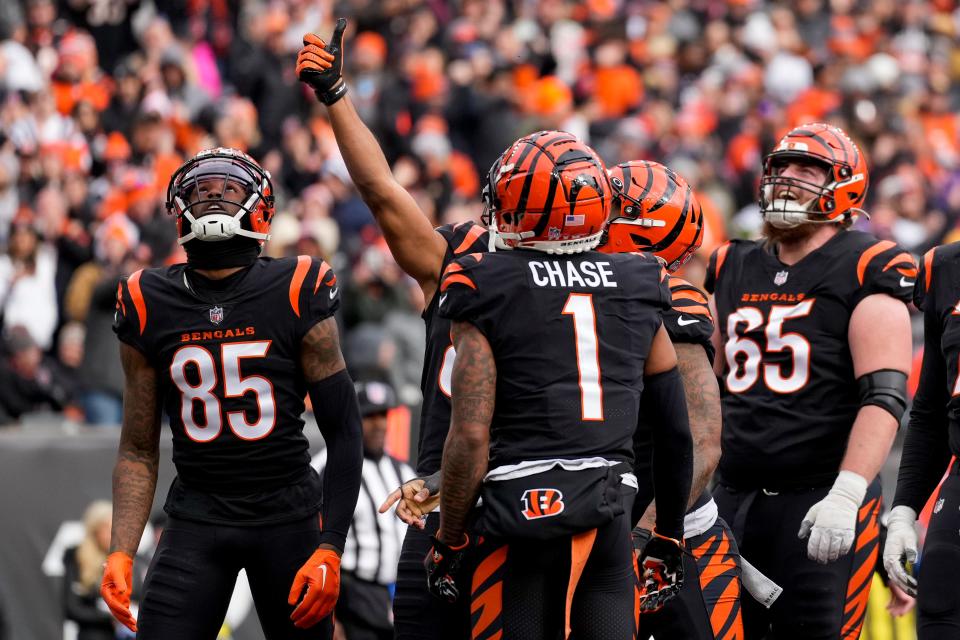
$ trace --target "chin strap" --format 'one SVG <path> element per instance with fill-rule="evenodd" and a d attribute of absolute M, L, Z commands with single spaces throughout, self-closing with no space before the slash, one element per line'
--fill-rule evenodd
<path fill-rule="evenodd" d="M 187 234 L 178 239 L 178 244 L 183 245 L 190 240 L 197 239 L 202 241 L 217 242 L 224 241 L 236 236 L 241 236 L 259 240 L 270 240 L 270 234 L 252 231 L 242 228 L 241 219 L 252 210 L 259 196 L 257 193 L 251 195 L 236 214 L 213 214 L 202 216 L 199 220 L 193 216 L 189 208 L 178 195 L 175 199 L 178 207 L 182 214 L 191 224 L 191 231 Z"/>

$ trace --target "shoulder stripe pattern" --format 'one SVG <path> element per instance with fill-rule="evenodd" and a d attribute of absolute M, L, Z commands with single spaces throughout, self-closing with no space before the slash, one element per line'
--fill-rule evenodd
<path fill-rule="evenodd" d="M 692 306 L 674 307 L 676 311 L 683 313 L 688 313 L 705 316 L 711 318 L 708 306 L 698 305 L 694 305 Z"/>
<path fill-rule="evenodd" d="M 322 282 L 324 277 L 331 269 L 330 265 L 324 261 L 321 260 L 321 263 L 318 272 L 315 284 L 313 291 L 315 295 L 316 294 Z M 336 276 L 335 274 L 332 280 L 331 279 L 330 285 L 332 286 L 336 284 Z"/>
<path fill-rule="evenodd" d="M 924 257 L 925 283 L 925 288 L 928 292 L 931 286 L 934 255 L 936 248 L 932 248 L 926 253 Z"/>
<path fill-rule="evenodd" d="M 894 267 L 902 275 L 906 277 L 916 277 L 918 272 L 912 255 L 906 252 L 902 252 L 893 258 L 884 266 L 883 271 L 886 271 Z"/>
<path fill-rule="evenodd" d="M 289 294 L 289 300 L 292 308 L 296 316 L 300 318 L 299 300 L 301 288 L 311 264 L 311 257 L 302 255 L 297 257 L 297 264 L 290 283 Z"/>
<path fill-rule="evenodd" d="M 718 279 L 723 264 L 730 246 L 730 243 L 726 243 L 717 249 L 716 258 L 716 262 L 715 269 L 714 278 Z"/>
<path fill-rule="evenodd" d="M 463 272 L 463 267 L 457 263 L 450 263 L 444 272 L 440 288 L 441 292 L 447 291 L 450 285 L 458 283 L 463 284 L 475 290 L 478 288 L 473 280 Z"/>
<path fill-rule="evenodd" d="M 127 281 L 129 292 L 138 316 L 140 334 L 143 335 L 147 320 L 147 311 L 145 301 L 140 284 L 140 280 L 143 270 L 141 269 L 132 274 Z"/>
<path fill-rule="evenodd" d="M 674 300 L 683 299 L 694 301 L 703 304 L 707 304 L 707 301 L 705 297 L 697 291 L 685 288 L 673 288 L 672 286 L 671 291 L 672 297 Z"/>
<path fill-rule="evenodd" d="M 474 225 L 467 233 L 460 244 L 453 250 L 454 255 L 458 255 L 469 249 L 473 243 L 486 233 L 486 229 L 479 225 Z"/>
<path fill-rule="evenodd" d="M 858 284 L 863 285 L 865 273 L 868 266 L 874 257 L 883 252 L 897 245 L 893 241 L 885 240 L 876 243 L 863 252 L 858 262 L 857 269 Z"/>

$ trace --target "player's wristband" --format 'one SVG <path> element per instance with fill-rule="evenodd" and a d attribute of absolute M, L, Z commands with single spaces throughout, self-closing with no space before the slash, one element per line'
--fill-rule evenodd
<path fill-rule="evenodd" d="M 331 88 L 325 91 L 315 91 L 318 100 L 328 107 L 335 103 L 348 93 L 347 85 L 341 77 L 338 82 Z"/>

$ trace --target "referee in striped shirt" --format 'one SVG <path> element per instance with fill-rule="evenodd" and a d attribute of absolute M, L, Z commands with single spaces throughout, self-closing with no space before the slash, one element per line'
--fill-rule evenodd
<path fill-rule="evenodd" d="M 376 381 L 361 382 L 355 384 L 362 417 L 364 458 L 361 489 L 347 538 L 341 565 L 341 589 L 335 612 L 337 625 L 335 640 L 392 640 L 393 634 L 391 603 L 400 549 L 407 526 L 391 513 L 379 514 L 378 507 L 394 488 L 416 475 L 409 465 L 384 453 L 388 410 L 397 406 L 396 395 L 387 383 Z M 313 464 L 320 472 L 326 461 L 326 449 L 314 456 Z"/>

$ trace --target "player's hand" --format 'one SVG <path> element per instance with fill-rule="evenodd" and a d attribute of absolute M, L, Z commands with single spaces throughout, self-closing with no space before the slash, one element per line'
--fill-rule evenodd
<path fill-rule="evenodd" d="M 802 539 L 809 537 L 807 552 L 810 559 L 822 564 L 834 561 L 849 552 L 854 541 L 859 508 L 864 498 L 868 484 L 866 479 L 851 471 L 841 471 L 827 496 L 809 509 L 802 522 L 798 537 Z"/>
<path fill-rule="evenodd" d="M 682 542 L 651 532 L 651 536 L 644 546 L 643 554 L 640 558 L 639 565 L 643 587 L 640 599 L 640 609 L 642 613 L 651 613 L 659 610 L 680 592 L 684 577 Z"/>
<path fill-rule="evenodd" d="M 456 547 L 450 547 L 442 543 L 434 536 L 433 545 L 424 560 L 424 565 L 426 570 L 428 590 L 435 596 L 449 603 L 455 603 L 460 598 L 460 590 L 458 584 L 458 576 L 465 563 L 465 558 L 470 542 L 469 537 L 464 533 L 464 542 Z"/>
<path fill-rule="evenodd" d="M 133 558 L 128 554 L 121 551 L 116 551 L 107 556 L 101 586 L 101 595 L 115 618 L 133 632 L 137 631 L 136 620 L 130 610 L 130 603 L 132 587 L 132 574 Z"/>
<path fill-rule="evenodd" d="M 288 596 L 288 604 L 295 605 L 299 600 L 300 604 L 295 608 L 290 617 L 296 627 L 303 629 L 309 628 L 331 614 L 338 598 L 340 585 L 340 556 L 336 551 L 321 547 L 316 550 L 296 574 Z M 307 591 L 300 598 L 305 586 Z"/>
<path fill-rule="evenodd" d="M 891 597 L 886 607 L 887 611 L 894 617 L 899 617 L 905 615 L 914 609 L 916 604 L 916 599 L 908 594 L 899 587 L 895 582 L 891 581 L 889 587 L 891 593 Z"/>
<path fill-rule="evenodd" d="M 904 505 L 892 508 L 888 521 L 886 542 L 883 551 L 883 562 L 890 579 L 891 587 L 896 586 L 912 597 L 917 597 L 917 581 L 909 572 L 906 565 L 916 561 L 918 553 L 918 538 L 915 527 L 917 515 L 913 509 Z"/>
<path fill-rule="evenodd" d="M 343 34 L 346 27 L 346 19 L 339 17 L 329 44 L 315 34 L 309 33 L 302 38 L 304 46 L 298 53 L 296 72 L 299 79 L 313 88 L 319 100 L 328 107 L 347 94 L 347 87 L 342 77 L 343 67 Z"/>
<path fill-rule="evenodd" d="M 379 513 L 384 513 L 396 504 L 395 514 L 403 522 L 422 530 L 425 526 L 424 517 L 439 506 L 440 496 L 440 481 L 439 472 L 430 476 L 413 479 L 403 484 L 391 493 L 379 508 Z"/>

